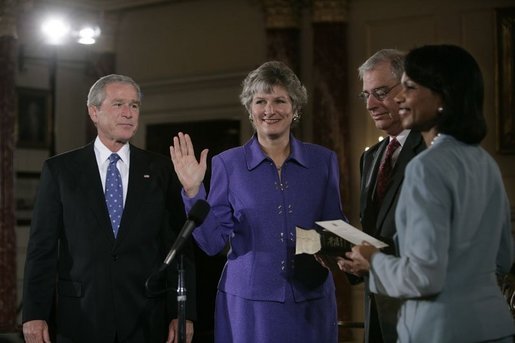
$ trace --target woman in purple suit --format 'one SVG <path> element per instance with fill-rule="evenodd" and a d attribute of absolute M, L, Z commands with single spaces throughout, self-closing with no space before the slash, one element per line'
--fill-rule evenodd
<path fill-rule="evenodd" d="M 224 343 L 237 342 L 337 342 L 337 319 L 334 283 L 331 274 L 316 261 L 312 255 L 295 255 L 295 227 L 315 228 L 315 221 L 345 218 L 342 211 L 339 187 L 339 172 L 336 153 L 321 146 L 301 142 L 292 135 L 291 128 L 299 119 L 302 106 L 307 102 L 306 90 L 294 73 L 284 63 L 271 61 L 250 72 L 244 81 L 240 100 L 247 110 L 256 134 L 245 144 L 212 157 L 212 174 L 208 200 L 211 210 L 203 224 L 192 232 L 197 243 L 208 255 L 218 254 L 229 244 L 227 259 L 218 287 L 215 315 L 215 341 Z M 187 134 L 179 133 L 170 149 L 173 164 L 183 186 L 183 199 L 187 210 L 199 199 L 207 197 L 202 182 L 206 171 L 207 148 L 201 152 L 199 160 L 195 158 L 192 142 Z"/>

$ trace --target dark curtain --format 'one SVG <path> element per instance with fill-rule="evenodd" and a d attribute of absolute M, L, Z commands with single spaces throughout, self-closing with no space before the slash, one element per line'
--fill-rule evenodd
<path fill-rule="evenodd" d="M 15 20 L 14 9 L 17 1 L 4 1 L 0 12 L 0 19 L 3 24 L 0 31 L 0 88 L 0 218 L 0 332 L 14 331 L 16 324 L 16 301 L 17 297 L 16 290 L 16 255 L 14 182 L 13 160 L 15 145 L 15 77 L 17 42 L 15 32 Z"/>

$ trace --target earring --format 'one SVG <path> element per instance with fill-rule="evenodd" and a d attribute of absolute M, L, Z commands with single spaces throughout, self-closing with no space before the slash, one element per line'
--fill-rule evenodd
<path fill-rule="evenodd" d="M 442 113 L 444 109 L 442 108 L 444 107 L 438 107 L 437 110 L 439 113 Z"/>
<path fill-rule="evenodd" d="M 299 120 L 300 119 L 300 115 L 297 113 L 296 112 L 293 116 L 293 122 L 295 122 Z"/>
<path fill-rule="evenodd" d="M 249 114 L 248 118 L 251 123 L 253 122 L 253 119 L 251 114 Z"/>

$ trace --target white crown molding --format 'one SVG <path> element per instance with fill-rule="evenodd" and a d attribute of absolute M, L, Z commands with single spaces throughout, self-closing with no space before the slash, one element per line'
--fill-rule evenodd
<path fill-rule="evenodd" d="M 125 10 L 135 8 L 180 2 L 188 1 L 190 0 L 43 0 L 42 2 L 52 5 L 68 7 L 96 11 L 110 11 Z"/>

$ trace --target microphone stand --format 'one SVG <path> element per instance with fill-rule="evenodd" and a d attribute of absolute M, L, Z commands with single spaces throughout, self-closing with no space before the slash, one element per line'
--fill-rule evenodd
<path fill-rule="evenodd" d="M 178 267 L 178 275 L 177 298 L 177 304 L 178 308 L 177 312 L 178 318 L 178 343 L 186 343 L 186 300 L 187 300 L 184 271 L 183 254 L 181 254 L 179 258 Z"/>
<path fill-rule="evenodd" d="M 179 233 L 179 236 L 173 244 L 161 267 L 150 275 L 145 282 L 145 288 L 149 294 L 161 294 L 168 291 L 170 288 L 158 291 L 153 291 L 151 285 L 153 279 L 161 274 L 168 266 L 182 246 L 195 227 L 201 225 L 208 214 L 210 210 L 210 206 L 208 202 L 204 200 L 197 200 L 188 214 L 188 219 Z M 177 265 L 178 271 L 177 300 L 177 304 L 178 308 L 177 312 L 178 320 L 177 337 L 179 343 L 186 343 L 186 292 L 184 270 L 184 257 L 181 253 L 180 259 Z"/>

